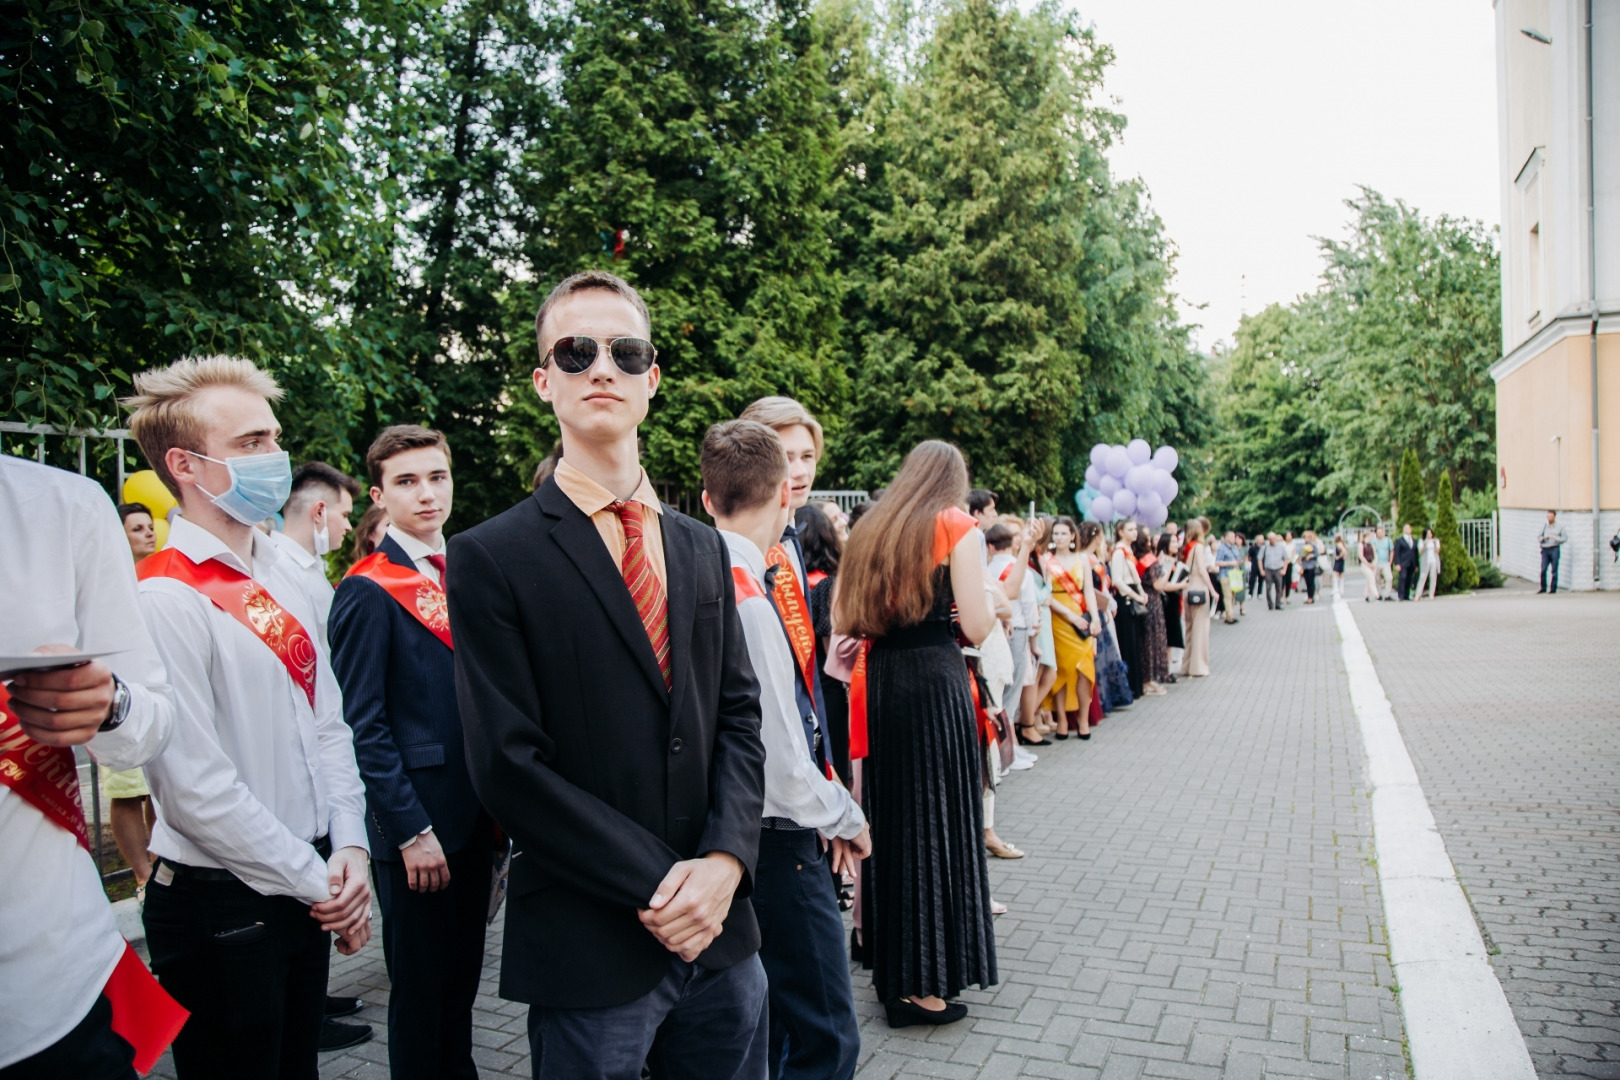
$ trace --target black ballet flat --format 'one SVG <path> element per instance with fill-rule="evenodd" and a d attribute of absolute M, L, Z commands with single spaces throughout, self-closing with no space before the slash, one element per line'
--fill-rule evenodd
<path fill-rule="evenodd" d="M 965 1004 L 947 1002 L 943 1010 L 935 1011 L 924 1008 L 906 998 L 895 1002 L 886 1003 L 885 1008 L 888 1022 L 891 1028 L 899 1028 L 924 1025 L 940 1026 L 960 1021 L 966 1017 L 968 1010 Z"/>

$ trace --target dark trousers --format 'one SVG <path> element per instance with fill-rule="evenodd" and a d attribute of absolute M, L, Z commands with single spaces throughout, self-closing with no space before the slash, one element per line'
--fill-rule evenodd
<path fill-rule="evenodd" d="M 100 995 L 85 1017 L 71 1031 L 49 1047 L 27 1058 L 0 1069 L 0 1080 L 136 1080 L 137 1074 L 133 1068 L 134 1048 L 111 1028 L 112 1010 L 107 998 Z"/>
<path fill-rule="evenodd" d="M 1410 563 L 1399 566 L 1398 593 L 1401 601 L 1410 600 L 1412 590 L 1417 578 L 1418 566 Z"/>
<path fill-rule="evenodd" d="M 645 1063 L 658 1080 L 762 1080 L 766 1074 L 768 1023 L 766 975 L 757 954 L 715 973 L 671 955 L 668 974 L 652 991 L 624 1005 L 599 1008 L 566 1009 L 532 1006 L 527 1019 L 533 1080 L 639 1080 Z"/>
<path fill-rule="evenodd" d="M 461 849 L 447 856 L 450 884 L 436 893 L 410 891 L 404 861 L 377 861 L 373 866 L 380 911 L 385 962 L 391 984 L 388 1014 L 388 1047 L 391 1080 L 476 1080 L 478 1073 L 472 1057 L 472 1012 L 482 970 L 492 857 L 492 827 L 486 818 L 475 824 L 471 837 Z"/>
<path fill-rule="evenodd" d="M 1541 549 L 1540 589 L 1552 593 L 1556 593 L 1558 585 L 1558 579 L 1561 551 L 1561 545 Z"/>
<path fill-rule="evenodd" d="M 1316 595 L 1316 580 L 1318 572 L 1315 568 L 1306 568 L 1301 571 L 1308 600 L 1314 600 Z"/>
<path fill-rule="evenodd" d="M 1281 607 L 1286 598 L 1283 569 L 1269 569 L 1265 570 L 1265 590 L 1268 609 L 1276 609 Z"/>
<path fill-rule="evenodd" d="M 807 830 L 763 830 L 751 899 L 761 927 L 760 957 L 769 981 L 769 1037 L 768 1076 L 809 1080 L 848 1080 L 854 1073 L 861 1044 L 845 947 L 843 924 L 818 833 Z"/>
<path fill-rule="evenodd" d="M 147 890 L 144 918 L 152 969 L 164 988 L 192 1014 L 172 1046 L 179 1080 L 256 1080 L 317 1080 L 317 1045 L 322 1022 L 331 945 L 330 937 L 311 916 L 309 905 L 291 897 L 265 897 L 223 871 L 173 867 L 173 881 L 165 886 L 154 873 Z"/>
<path fill-rule="evenodd" d="M 1143 638 L 1145 625 L 1145 616 L 1133 614 L 1129 609 L 1128 601 L 1121 597 L 1115 616 L 1115 624 L 1118 635 L 1118 645 L 1122 659 L 1127 669 L 1128 682 L 1134 699 L 1140 699 L 1144 694 Z"/>
<path fill-rule="evenodd" d="M 1263 590 L 1264 574 L 1259 564 L 1251 561 L 1249 564 L 1246 582 L 1246 590 L 1251 598 L 1259 596 Z"/>

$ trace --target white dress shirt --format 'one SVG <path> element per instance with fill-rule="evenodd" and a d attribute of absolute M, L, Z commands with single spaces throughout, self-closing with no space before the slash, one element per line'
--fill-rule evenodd
<path fill-rule="evenodd" d="M 115 508 L 98 484 L 74 474 L 0 454 L 0 597 L 4 597 L 4 617 L 0 617 L 0 654 L 23 654 L 47 644 L 68 644 L 89 652 L 112 652 L 103 660 L 130 689 L 128 718 L 113 731 L 96 735 L 86 747 L 94 758 L 114 769 L 138 768 L 163 747 L 174 727 L 174 704 L 161 660 L 149 639 L 138 608 L 133 560 Z M 65 1037 L 92 1008 L 126 947 L 102 888 L 98 870 L 73 835 L 5 785 L 0 787 L 0 1070 L 37 1053 Z"/>
<path fill-rule="evenodd" d="M 430 555 L 444 556 L 446 547 L 441 534 L 439 548 L 433 548 L 391 524 L 387 527 L 386 535 L 394 540 L 412 561 L 418 571 L 422 573 L 437 584 L 443 585 L 438 569 L 427 560 Z"/>
<path fill-rule="evenodd" d="M 145 769 L 158 814 L 149 848 L 157 855 L 183 865 L 227 869 L 261 894 L 294 896 L 312 904 L 330 899 L 325 862 L 310 844 L 326 835 L 334 851 L 351 845 L 369 851 L 364 826 L 364 791 L 337 683 L 325 653 L 317 652 L 315 705 L 261 638 L 196 590 L 170 577 L 153 577 L 140 583 L 141 605 L 174 687 L 177 707 L 176 731 L 165 752 Z M 221 539 L 178 516 L 171 526 L 169 545 L 200 565 L 211 558 L 252 577 L 307 630 L 315 620 L 293 565 L 262 532 L 253 530 L 252 567 L 244 566 Z"/>
<path fill-rule="evenodd" d="M 1013 601 L 1011 624 L 1013 630 L 1028 630 L 1034 623 L 1037 615 L 1038 591 L 1033 570 L 1026 570 L 1021 582 L 1019 596 Z M 1009 552 L 1000 552 L 991 558 L 988 569 L 992 578 L 1004 583 L 1009 570 L 1017 560 Z"/>
<path fill-rule="evenodd" d="M 806 739 L 793 684 L 802 677 L 793 657 L 784 627 L 769 599 L 762 595 L 743 600 L 738 606 L 751 662 L 761 686 L 762 740 L 767 751 L 763 816 L 789 819 L 803 827 L 816 829 L 826 838 L 854 839 L 866 825 L 864 814 L 848 790 L 828 777 L 817 765 Z M 740 535 L 723 530 L 719 532 L 730 550 L 732 565 L 746 570 L 764 590 L 765 559 L 757 545 Z"/>
<path fill-rule="evenodd" d="M 279 552 L 296 569 L 294 574 L 314 612 L 315 626 L 305 626 L 319 649 L 329 657 L 328 623 L 335 590 L 326 576 L 325 560 L 315 555 L 285 533 L 278 531 L 269 536 Z"/>

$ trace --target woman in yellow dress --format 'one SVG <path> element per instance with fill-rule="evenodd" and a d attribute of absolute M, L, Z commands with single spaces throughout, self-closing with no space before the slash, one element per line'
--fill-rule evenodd
<path fill-rule="evenodd" d="M 1068 739 L 1071 722 L 1079 739 L 1090 739 L 1089 708 L 1095 680 L 1095 636 L 1101 629 L 1095 613 L 1098 609 L 1090 574 L 1078 552 L 1084 545 L 1081 539 L 1088 525 L 1095 532 L 1096 524 L 1089 521 L 1078 527 L 1071 517 L 1059 517 L 1052 529 L 1053 552 L 1046 559 L 1046 569 L 1052 588 L 1050 607 L 1058 674 L 1045 703 L 1057 720 L 1056 739 Z"/>

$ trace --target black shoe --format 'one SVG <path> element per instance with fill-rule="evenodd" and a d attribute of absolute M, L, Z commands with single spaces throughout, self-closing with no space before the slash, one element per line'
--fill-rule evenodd
<path fill-rule="evenodd" d="M 1537 594 L 1544 594 L 1548 591 L 1544 588 L 1542 588 L 1537 590 Z"/>
<path fill-rule="evenodd" d="M 1053 734 L 1055 739 L 1062 740 L 1066 740 L 1070 738 L 1070 734 L 1059 732 Z"/>
<path fill-rule="evenodd" d="M 964 1004 L 947 1002 L 942 1010 L 935 1011 L 924 1008 L 907 999 L 884 1004 L 890 1028 L 899 1028 L 923 1025 L 939 1026 L 956 1022 L 966 1017 L 968 1010 Z"/>
<path fill-rule="evenodd" d="M 1092 737 L 1090 733 L 1084 734 L 1077 734 L 1076 737 L 1083 741 L 1088 740 Z"/>
<path fill-rule="evenodd" d="M 325 999 L 324 1014 L 325 1019 L 334 1019 L 352 1015 L 360 1011 L 364 1006 L 364 1000 L 358 997 L 339 997 L 327 995 Z"/>
<path fill-rule="evenodd" d="M 1174 673 L 1167 676 L 1165 681 L 1170 684 L 1175 684 L 1177 681 L 1177 677 Z"/>
<path fill-rule="evenodd" d="M 1033 740 L 1025 736 L 1021 730 L 1016 732 L 1016 737 L 1019 744 L 1026 746 L 1032 746 L 1036 747 L 1053 745 L 1050 741 L 1043 738 Z"/>
<path fill-rule="evenodd" d="M 321 1053 L 347 1049 L 369 1041 L 372 1037 L 372 1027 L 364 1024 L 347 1024 L 325 1019 L 322 1025 L 317 1048 Z"/>

